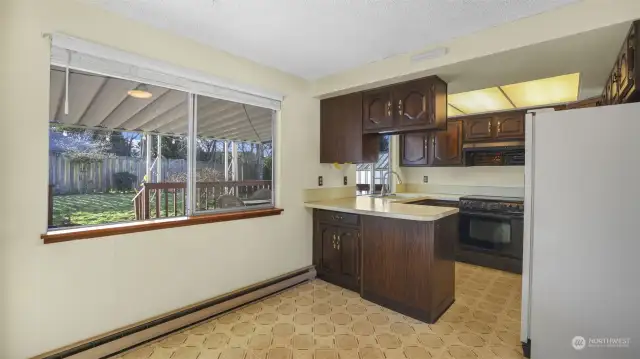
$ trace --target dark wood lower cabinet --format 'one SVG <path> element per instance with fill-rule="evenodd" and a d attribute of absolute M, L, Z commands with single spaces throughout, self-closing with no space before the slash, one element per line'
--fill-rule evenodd
<path fill-rule="evenodd" d="M 314 232 L 313 255 L 318 277 L 331 283 L 359 292 L 363 298 L 414 318 L 433 324 L 439 317 L 454 301 L 455 271 L 455 248 L 458 238 L 458 215 L 453 215 L 431 222 L 404 220 L 373 216 L 359 216 L 354 220 L 354 215 L 342 216 L 335 212 L 314 210 Z"/>
<path fill-rule="evenodd" d="M 432 222 L 411 221 L 389 218 L 362 216 L 363 238 L 363 259 L 362 294 L 363 298 L 423 321 L 433 324 L 454 301 L 455 265 L 455 245 L 457 241 L 457 214 Z"/>
<path fill-rule="evenodd" d="M 359 222 L 348 222 L 345 217 L 352 221 L 355 215 L 345 216 L 326 211 L 316 211 L 314 215 L 314 264 L 320 278 L 337 285 L 360 292 L 360 237 Z"/>

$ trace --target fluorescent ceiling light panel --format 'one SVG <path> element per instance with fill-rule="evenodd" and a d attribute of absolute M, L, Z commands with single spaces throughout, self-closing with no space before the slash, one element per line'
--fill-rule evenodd
<path fill-rule="evenodd" d="M 578 97 L 580 74 L 575 72 L 574 74 L 565 75 L 525 82 L 511 85 L 501 86 L 502 89 L 517 107 L 529 107 L 576 101 Z"/>
<path fill-rule="evenodd" d="M 454 106 L 458 109 L 466 114 L 479 113 L 506 110 L 514 108 L 511 103 L 497 87 L 484 89 L 456 94 L 448 95 L 448 103 Z"/>
<path fill-rule="evenodd" d="M 463 113 L 452 106 L 450 105 L 448 105 L 448 112 L 447 117 L 450 117 L 464 115 Z"/>

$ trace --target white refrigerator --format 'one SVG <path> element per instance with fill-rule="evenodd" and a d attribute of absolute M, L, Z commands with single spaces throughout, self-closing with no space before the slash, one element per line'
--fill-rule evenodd
<path fill-rule="evenodd" d="M 525 224 L 523 269 L 522 342 L 531 341 L 531 359 L 640 359 L 640 103 L 563 111 L 542 111 L 526 115 Z"/>

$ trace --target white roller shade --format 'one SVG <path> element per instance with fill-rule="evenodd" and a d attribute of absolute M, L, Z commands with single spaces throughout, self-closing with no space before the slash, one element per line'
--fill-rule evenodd
<path fill-rule="evenodd" d="M 51 60 L 52 64 L 100 74 L 169 88 L 230 101 L 242 103 L 276 110 L 280 110 L 281 103 L 283 96 L 279 94 L 269 93 L 230 83 L 199 71 L 192 70 L 172 65 L 167 63 L 91 42 L 61 34 L 52 34 Z"/>

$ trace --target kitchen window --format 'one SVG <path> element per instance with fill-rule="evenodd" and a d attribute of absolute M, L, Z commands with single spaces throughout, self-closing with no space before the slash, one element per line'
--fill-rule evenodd
<path fill-rule="evenodd" d="M 361 195 L 372 194 L 381 192 L 385 174 L 389 172 L 391 167 L 390 158 L 390 135 L 380 136 L 380 150 L 378 160 L 374 163 L 357 164 L 356 171 L 357 195 Z M 387 185 L 390 185 L 391 178 L 387 178 Z"/>
<path fill-rule="evenodd" d="M 277 214 L 282 211 L 274 208 L 274 128 L 279 103 L 241 93 L 213 86 L 209 88 L 196 81 L 190 89 L 182 77 L 172 86 L 165 73 L 161 81 L 154 81 L 153 70 L 145 73 L 140 69 L 122 71 L 122 64 L 116 64 L 108 72 L 103 68 L 105 61 L 97 62 L 69 51 L 62 57 L 54 45 L 50 75 L 48 224 L 44 243 L 170 227 Z M 144 73 L 151 80 L 147 81 L 140 77 Z"/>

